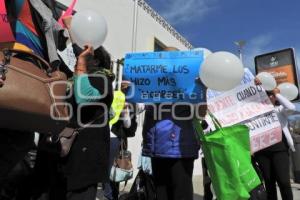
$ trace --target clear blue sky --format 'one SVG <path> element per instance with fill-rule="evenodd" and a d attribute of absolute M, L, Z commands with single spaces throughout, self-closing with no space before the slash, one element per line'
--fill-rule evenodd
<path fill-rule="evenodd" d="M 204 47 L 209 49 L 214 52 L 223 50 L 237 53 L 237 49 L 233 42 L 237 40 L 246 40 L 247 43 L 244 49 L 245 56 L 244 61 L 245 66 L 250 68 L 254 67 L 254 56 L 260 54 L 271 51 L 289 47 L 294 47 L 298 58 L 300 58 L 300 0 L 146 0 L 146 2 L 154 8 L 159 13 L 186 38 L 192 43 L 194 47 Z"/>

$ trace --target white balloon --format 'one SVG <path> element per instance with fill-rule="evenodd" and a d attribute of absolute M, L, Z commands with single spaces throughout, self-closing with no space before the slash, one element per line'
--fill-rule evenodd
<path fill-rule="evenodd" d="M 200 48 L 195 48 L 191 50 L 194 51 L 203 51 L 204 60 L 205 59 L 207 59 L 205 58 L 211 54 L 213 53 L 208 49 L 206 48 L 198 47 Z"/>
<path fill-rule="evenodd" d="M 219 91 L 224 91 L 232 89 L 238 85 L 239 85 L 244 75 L 244 71 L 242 62 L 237 56 L 233 54 L 228 52 L 221 51 L 219 52 L 213 53 L 207 57 L 201 67 L 200 72 L 200 77 L 202 81 L 208 88 Z"/>
<path fill-rule="evenodd" d="M 275 79 L 270 73 L 266 72 L 263 72 L 259 73 L 256 77 L 261 81 L 262 85 L 263 88 L 268 91 L 272 91 L 272 90 L 277 87 L 276 86 L 277 84 Z"/>
<path fill-rule="evenodd" d="M 280 90 L 280 94 L 281 94 L 289 100 L 293 100 L 297 97 L 299 92 L 297 87 L 294 84 L 286 82 L 287 83 L 282 83 L 278 85 L 278 89 Z"/>
<path fill-rule="evenodd" d="M 106 37 L 107 33 L 107 24 L 105 18 L 97 13 L 93 11 L 89 10 L 84 10 L 86 11 L 80 11 L 75 14 L 72 20 L 71 25 L 71 30 L 72 38 L 75 43 L 82 48 L 86 45 L 92 45 L 94 49 L 96 49 L 102 45 Z"/>

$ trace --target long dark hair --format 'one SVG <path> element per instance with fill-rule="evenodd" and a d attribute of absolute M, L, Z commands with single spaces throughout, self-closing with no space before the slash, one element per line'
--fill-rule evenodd
<path fill-rule="evenodd" d="M 94 51 L 94 55 L 87 56 L 86 59 L 88 69 L 88 73 L 93 73 L 91 72 L 97 71 L 102 68 L 105 69 L 110 70 L 111 68 L 111 57 L 110 55 L 103 46 L 101 46 L 95 50 Z M 84 50 L 77 45 L 78 44 L 72 44 L 75 56 L 78 57 L 83 51 Z"/>
<path fill-rule="evenodd" d="M 104 47 L 101 46 L 94 51 L 94 55 L 95 67 L 101 67 L 107 69 L 111 69 L 111 57 L 109 53 L 108 53 Z"/>

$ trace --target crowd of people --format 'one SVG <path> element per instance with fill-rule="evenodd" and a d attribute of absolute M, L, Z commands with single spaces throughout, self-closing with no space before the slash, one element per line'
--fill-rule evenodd
<path fill-rule="evenodd" d="M 127 136 L 134 136 L 137 128 L 136 116 L 142 109 L 133 109 L 126 102 L 119 120 L 116 124 L 110 126 L 109 121 L 115 114 L 111 107 L 114 96 L 114 90 L 113 86 L 114 76 L 111 72 L 111 60 L 110 55 L 103 46 L 96 49 L 88 45 L 83 50 L 74 43 L 73 47 L 77 60 L 74 73 L 69 70 L 57 55 L 57 49 L 63 50 L 66 46 L 66 39 L 63 28 L 53 28 L 45 30 L 45 23 L 50 22 L 50 27 L 59 27 L 56 21 L 60 15 L 53 7 L 53 1 L 31 0 L 16 1 L 6 0 L 5 4 L 16 41 L 0 44 L 0 52 L 5 48 L 17 48 L 37 54 L 50 63 L 53 68 L 60 68 L 72 81 L 73 95 L 67 99 L 75 112 L 68 126 L 78 128 L 78 121 L 90 125 L 105 124 L 97 127 L 87 126 L 77 135 L 67 156 L 61 157 L 57 147 L 50 147 L 46 134 L 5 128 L 0 127 L 0 199 L 7 200 L 11 199 L 20 200 L 95 200 L 100 182 L 107 200 L 119 200 L 119 184 L 110 180 L 110 172 L 115 160 L 119 155 L 120 149 L 127 148 Z M 143 138 L 141 151 L 143 156 L 142 168 L 148 175 L 154 186 L 153 195 L 148 199 L 165 200 L 192 200 L 194 195 L 193 188 L 193 179 L 194 162 L 198 157 L 201 144 L 193 125 L 193 119 L 180 120 L 176 117 L 185 118 L 195 111 L 191 106 L 171 104 L 161 106 L 157 104 L 144 106 L 142 110 L 145 112 L 142 134 Z M 274 105 L 282 127 L 282 142 L 255 153 L 253 157 L 254 162 L 258 164 L 266 190 L 268 200 L 277 200 L 276 183 L 278 184 L 283 200 L 292 200 L 293 196 L 290 183 L 289 164 L 289 149 L 294 150 L 293 143 L 289 140 L 290 134 L 288 129 L 287 112 L 295 110 L 295 105 L 281 95 L 277 87 L 267 94 Z M 196 108 L 197 116 L 205 117 L 208 108 L 204 105 Z M 126 93 L 131 84 L 125 81 L 121 86 L 122 92 Z M 205 192 L 205 200 L 214 199 L 209 187 Z M 174 106 L 174 112 L 163 112 L 162 116 L 158 116 L 157 109 L 173 110 Z M 209 123 L 203 123 L 203 129 L 213 130 Z M 167 47 L 163 51 L 179 51 L 173 47 Z M 0 79 L 1 86 L 5 87 L 5 79 L 3 75 Z M 66 27 L 70 28 L 70 16 L 65 22 Z M 101 103 L 106 108 L 97 105 L 92 103 Z M 99 73 L 103 76 L 90 76 Z M 202 81 L 195 80 L 199 85 Z M 80 113 L 76 113 L 81 106 Z M 260 84 L 256 78 L 256 84 Z"/>

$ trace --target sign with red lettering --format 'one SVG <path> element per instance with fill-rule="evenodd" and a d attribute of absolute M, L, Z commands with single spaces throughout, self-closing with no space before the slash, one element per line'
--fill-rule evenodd
<path fill-rule="evenodd" d="M 250 82 L 234 89 L 230 91 L 224 93 L 208 101 L 208 107 L 209 109 L 223 125 L 232 125 L 252 118 L 263 114 L 272 111 L 274 107 L 270 101 L 267 95 L 261 86 L 255 84 Z"/>
<path fill-rule="evenodd" d="M 266 93 L 261 86 L 254 84 L 254 80 L 249 82 L 241 85 L 232 90 L 223 93 L 211 98 L 208 98 L 208 108 L 220 122 L 224 126 L 228 126 L 239 123 L 244 124 L 248 126 L 250 130 L 250 134 L 251 148 L 252 152 L 255 152 L 270 146 L 281 141 L 282 136 L 280 123 L 277 117 L 277 115 L 274 111 L 274 107 Z"/>
<path fill-rule="evenodd" d="M 15 41 L 15 39 L 13 35 L 13 33 L 10 26 L 7 14 L 4 0 L 0 0 L 0 33 L 0 42 L 11 42 Z"/>
<path fill-rule="evenodd" d="M 282 132 L 279 120 L 276 113 L 274 111 L 267 113 L 254 118 L 243 122 L 242 123 L 248 126 L 250 130 L 251 144 L 251 148 L 252 152 L 256 152 L 279 142 L 282 140 Z"/>

